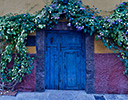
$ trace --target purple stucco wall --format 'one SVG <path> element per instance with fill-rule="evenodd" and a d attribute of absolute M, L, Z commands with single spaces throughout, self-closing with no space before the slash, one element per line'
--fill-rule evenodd
<path fill-rule="evenodd" d="M 124 68 L 125 70 L 124 65 L 116 55 L 117 54 L 95 54 L 95 92 L 98 93 L 106 93 L 110 94 L 112 93 L 117 94 L 115 93 L 120 94 L 128 94 L 128 78 L 124 75 L 123 74 Z"/>
<path fill-rule="evenodd" d="M 33 69 L 31 73 L 32 74 L 27 75 L 24 77 L 23 78 L 21 83 L 19 83 L 15 86 L 15 90 L 17 90 L 25 92 L 30 92 L 35 91 L 36 79 L 36 74 L 35 76 L 36 72 L 36 61 L 37 63 L 36 58 L 33 63 L 34 68 Z M 13 55 L 13 58 L 11 62 L 6 65 L 8 66 L 6 67 L 11 68 L 14 63 L 14 56 L 16 55 Z M 34 54 L 31 54 L 31 58 L 33 55 Z"/>
<path fill-rule="evenodd" d="M 100 93 L 104 94 L 102 93 L 110 94 L 114 93 L 115 94 L 128 94 L 128 78 L 124 75 L 123 74 L 124 69 L 124 65 L 116 55 L 117 54 L 96 54 L 94 55 L 95 59 L 95 93 Z M 20 91 L 35 91 L 36 81 L 36 59 L 33 64 L 34 64 L 34 69 L 33 69 L 31 74 L 26 77 L 24 77 L 22 82 L 18 84 L 17 85 L 15 89 L 19 90 Z"/>
<path fill-rule="evenodd" d="M 123 74 L 124 69 L 124 65 L 116 55 L 117 54 L 96 54 L 94 55 L 95 59 L 95 93 L 103 93 L 110 94 L 114 93 L 115 94 L 128 94 L 128 78 L 124 75 Z M 26 77 L 24 77 L 22 82 L 18 84 L 17 85 L 15 89 L 19 90 L 20 91 L 35 91 L 36 81 L 36 59 L 33 64 L 34 64 L 34 69 L 33 69 L 31 74 Z"/>
<path fill-rule="evenodd" d="M 17 84 L 15 88 L 15 90 L 17 90 L 25 92 L 30 92 L 35 91 L 36 78 L 35 73 L 36 75 L 36 61 L 35 59 L 33 63 L 34 67 L 31 73 L 31 74 L 28 75 L 23 78 L 22 82 Z"/>

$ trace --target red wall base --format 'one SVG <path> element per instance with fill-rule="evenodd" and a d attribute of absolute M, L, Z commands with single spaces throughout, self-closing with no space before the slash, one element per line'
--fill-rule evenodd
<path fill-rule="evenodd" d="M 31 74 L 28 75 L 23 78 L 22 82 L 17 84 L 15 88 L 15 90 L 18 90 L 24 92 L 30 92 L 35 91 L 36 79 L 35 72 L 36 74 L 36 59 L 33 64 L 34 66 L 34 67 Z"/>
<path fill-rule="evenodd" d="M 117 54 L 95 54 L 95 93 L 100 93 L 104 94 L 102 93 L 109 94 L 128 94 L 128 78 L 124 75 L 123 74 L 124 69 L 124 65 L 116 55 Z M 26 76 L 27 77 L 24 77 L 22 82 L 18 84 L 17 85 L 15 89 L 21 91 L 28 92 L 26 91 L 32 92 L 30 91 L 35 91 L 36 79 L 35 72 L 36 74 L 36 59 L 34 62 L 34 67 L 31 74 Z"/>
<path fill-rule="evenodd" d="M 116 94 L 128 94 L 128 78 L 124 75 L 123 74 L 124 68 L 125 70 L 124 65 L 116 55 L 117 54 L 95 54 L 95 92 L 97 93 L 101 93 Z"/>

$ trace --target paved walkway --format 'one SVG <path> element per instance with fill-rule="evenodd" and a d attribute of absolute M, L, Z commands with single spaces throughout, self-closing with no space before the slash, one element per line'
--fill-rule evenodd
<path fill-rule="evenodd" d="M 128 100 L 128 95 L 112 94 L 88 94 L 84 91 L 80 91 L 64 90 L 47 90 L 44 92 L 19 92 L 16 97 L 12 96 L 4 96 L 0 97 L 0 100 Z"/>

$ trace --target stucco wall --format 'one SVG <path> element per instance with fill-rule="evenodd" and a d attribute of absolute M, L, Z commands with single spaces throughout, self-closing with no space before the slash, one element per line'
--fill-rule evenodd
<path fill-rule="evenodd" d="M 27 13 L 25 12 L 34 13 L 36 11 L 40 10 L 44 7 L 46 3 L 50 1 L 51 0 L 0 0 L 0 10 L 1 8 L 0 12 L 0 16 L 10 13 Z"/>
<path fill-rule="evenodd" d="M 40 10 L 48 3 L 49 5 L 51 0 L 0 0 L 0 16 L 10 13 L 24 13 L 28 12 L 33 13 L 36 11 Z M 110 12 L 111 11 L 115 8 L 116 8 L 116 5 L 124 1 L 128 1 L 128 0 L 82 0 L 83 4 L 86 5 L 90 5 L 90 7 L 93 7 L 94 4 L 95 6 L 98 10 L 104 10 L 100 13 L 103 15 L 108 15 Z M 104 12 L 107 11 L 109 12 Z"/>
<path fill-rule="evenodd" d="M 95 54 L 95 93 L 107 93 L 112 94 L 110 93 L 119 94 L 128 94 L 128 78 L 124 75 L 123 74 L 125 67 L 124 69 L 124 65 L 117 56 L 116 54 L 109 54 L 111 53 L 107 54 L 107 53 L 105 54 Z"/>
<path fill-rule="evenodd" d="M 32 74 L 26 75 L 27 76 L 23 77 L 22 82 L 17 84 L 15 88 L 15 90 L 17 90 L 25 92 L 31 92 L 35 91 L 36 81 L 36 74 L 35 76 L 36 72 L 36 60 L 34 60 L 33 65 L 34 67 L 31 73 Z"/>

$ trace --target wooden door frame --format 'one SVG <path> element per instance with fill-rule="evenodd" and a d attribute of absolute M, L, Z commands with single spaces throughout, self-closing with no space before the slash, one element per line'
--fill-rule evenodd
<path fill-rule="evenodd" d="M 45 56 L 44 58 L 45 54 L 45 31 L 48 31 L 44 29 L 42 30 L 37 30 L 36 33 L 36 49 L 37 53 L 36 51 L 37 58 L 36 61 L 37 59 L 36 68 L 36 82 L 35 91 L 36 91 L 40 92 L 45 91 Z M 85 55 L 86 59 L 85 63 L 86 67 L 86 84 L 85 91 L 88 93 L 95 93 L 94 82 L 95 84 L 94 73 L 94 36 L 90 36 L 89 33 L 85 33 L 85 53 L 86 51 Z M 71 26 L 69 27 L 67 26 L 68 22 L 58 22 L 57 26 L 56 24 L 55 27 L 51 30 L 65 30 L 69 31 L 72 30 L 76 30 L 75 28 Z"/>

